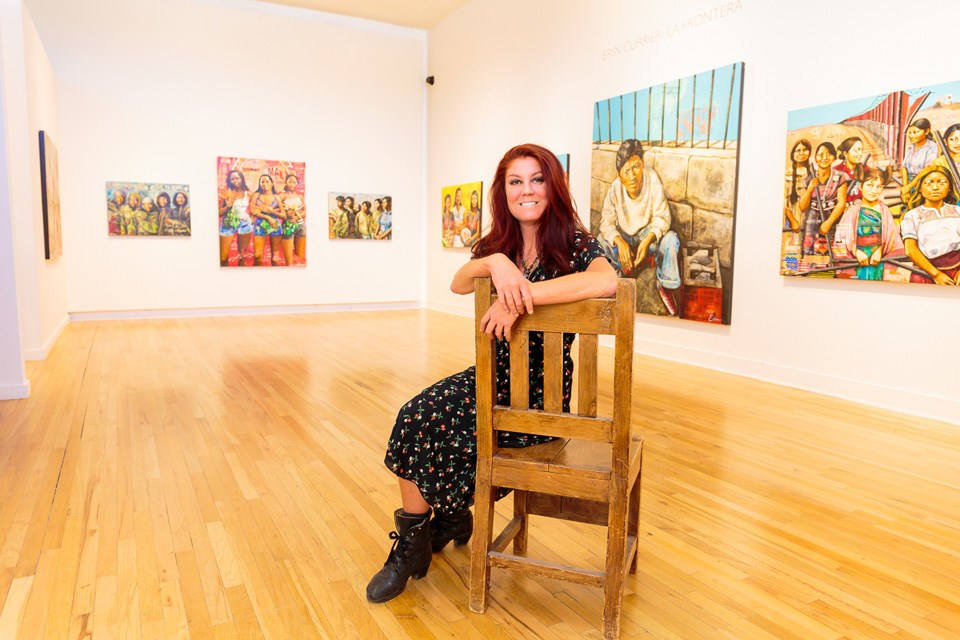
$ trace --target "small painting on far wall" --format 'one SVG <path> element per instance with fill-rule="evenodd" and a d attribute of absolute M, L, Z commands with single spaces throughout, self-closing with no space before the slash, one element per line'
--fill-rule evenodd
<path fill-rule="evenodd" d="M 442 210 L 441 215 L 442 226 L 441 245 L 446 248 L 471 247 L 479 240 L 482 221 L 482 182 L 471 182 L 442 188 L 441 193 Z"/>
<path fill-rule="evenodd" d="M 570 155 L 568 154 L 557 154 L 557 158 L 563 168 L 565 176 L 569 184 L 569 177 Z"/>
<path fill-rule="evenodd" d="M 347 192 L 329 192 L 328 198 L 329 239 L 389 240 L 392 238 L 392 196 L 382 194 Z"/>
<path fill-rule="evenodd" d="M 62 242 L 58 172 L 57 149 L 47 133 L 41 130 L 39 136 L 42 211 L 44 234 L 45 259 L 51 260 L 62 256 Z"/>
<path fill-rule="evenodd" d="M 110 236 L 191 236 L 190 194 L 188 185 L 167 183 L 119 182 L 106 182 L 106 196 L 108 231 Z"/>
<path fill-rule="evenodd" d="M 219 257 L 221 267 L 267 266 L 306 266 L 307 226 L 305 204 L 305 162 L 268 160 L 236 157 L 217 157 L 217 177 Z"/>

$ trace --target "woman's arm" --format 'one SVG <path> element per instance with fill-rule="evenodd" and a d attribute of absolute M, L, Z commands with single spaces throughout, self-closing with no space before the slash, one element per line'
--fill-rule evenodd
<path fill-rule="evenodd" d="M 935 284 L 942 285 L 953 285 L 958 284 L 946 274 L 933 265 L 919 249 L 917 240 L 913 238 L 906 238 L 904 241 L 906 255 L 914 262 L 914 264 L 928 274 Z"/>
<path fill-rule="evenodd" d="M 593 260 L 584 272 L 568 274 L 554 279 L 531 283 L 530 287 L 534 305 L 554 304 L 588 299 L 598 297 L 612 297 L 616 294 L 618 275 L 605 257 L 598 257 Z"/>
<path fill-rule="evenodd" d="M 847 195 L 848 183 L 844 183 L 838 190 L 838 199 L 837 203 L 829 217 L 821 223 L 820 232 L 822 235 L 826 235 L 843 213 L 845 208 Z"/>
<path fill-rule="evenodd" d="M 499 296 L 511 313 L 533 312 L 532 294 L 530 292 L 530 284 L 516 265 L 505 254 L 497 253 L 481 258 L 470 260 L 457 271 L 453 278 L 450 290 L 461 295 L 474 292 L 474 278 L 490 276 Z"/>

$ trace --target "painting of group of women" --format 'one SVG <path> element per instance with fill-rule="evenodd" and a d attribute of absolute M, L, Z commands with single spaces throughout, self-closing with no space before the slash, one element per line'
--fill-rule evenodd
<path fill-rule="evenodd" d="M 106 182 L 106 193 L 109 236 L 191 236 L 191 220 L 189 186 L 181 184 Z"/>
<path fill-rule="evenodd" d="M 784 275 L 960 285 L 960 209 L 957 204 L 960 193 L 960 106 L 951 99 L 960 91 L 959 82 L 790 112 L 784 194 L 781 271 Z"/>
<path fill-rule="evenodd" d="M 391 240 L 392 236 L 392 196 L 388 195 L 364 193 L 332 192 L 328 194 L 329 212 L 329 239 Z"/>
<path fill-rule="evenodd" d="M 442 224 L 441 242 L 443 247 L 471 247 L 479 240 L 481 225 L 481 212 L 482 182 L 474 182 L 446 187 L 441 190 L 442 208 L 441 216 Z"/>
<path fill-rule="evenodd" d="M 305 163 L 298 162 L 226 157 L 219 157 L 217 163 L 219 251 L 220 265 L 224 267 L 243 266 L 304 266 L 306 262 L 306 221 L 304 179 Z"/>

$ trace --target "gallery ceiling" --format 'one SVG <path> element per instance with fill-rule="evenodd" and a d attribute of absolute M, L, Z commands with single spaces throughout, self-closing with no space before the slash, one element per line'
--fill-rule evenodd
<path fill-rule="evenodd" d="M 428 29 L 470 0 L 259 0 L 259 1 L 378 21 L 413 28 Z"/>

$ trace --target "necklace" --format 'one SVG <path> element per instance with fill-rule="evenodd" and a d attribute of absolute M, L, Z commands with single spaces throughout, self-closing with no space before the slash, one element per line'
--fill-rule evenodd
<path fill-rule="evenodd" d="M 524 277 L 528 279 L 534 270 L 535 270 L 539 263 L 538 256 L 534 255 L 529 261 L 525 258 L 521 257 L 521 265 Z"/>

